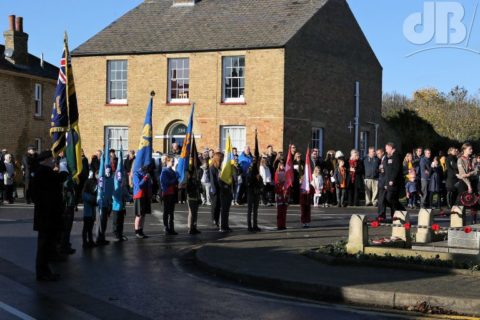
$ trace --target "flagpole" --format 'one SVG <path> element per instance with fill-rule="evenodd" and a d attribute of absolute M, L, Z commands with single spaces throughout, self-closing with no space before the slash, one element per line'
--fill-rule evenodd
<path fill-rule="evenodd" d="M 68 127 L 68 131 L 66 132 L 70 131 L 71 127 L 70 116 L 69 95 L 69 62 L 68 41 L 68 36 L 67 31 L 65 31 L 64 36 L 64 41 L 65 61 L 65 65 L 66 85 L 66 103 L 67 109 Z"/>

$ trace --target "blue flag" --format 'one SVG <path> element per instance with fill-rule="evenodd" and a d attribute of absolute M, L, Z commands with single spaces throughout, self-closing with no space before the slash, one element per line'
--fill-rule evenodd
<path fill-rule="evenodd" d="M 193 127 L 193 118 L 194 114 L 195 104 L 193 104 L 192 107 L 189 123 L 186 134 L 181 153 L 176 169 L 178 181 L 179 185 L 185 184 L 187 180 L 187 172 L 189 167 L 191 147 L 191 142 Z"/>
<path fill-rule="evenodd" d="M 140 140 L 138 151 L 135 158 L 133 172 L 139 171 L 142 167 L 150 165 L 152 158 L 152 116 L 153 96 L 153 92 L 148 106 L 143 129 L 142 134 Z"/>

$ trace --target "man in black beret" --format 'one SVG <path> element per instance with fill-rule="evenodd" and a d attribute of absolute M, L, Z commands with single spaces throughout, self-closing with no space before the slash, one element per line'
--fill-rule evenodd
<path fill-rule="evenodd" d="M 63 199 L 62 190 L 63 184 L 68 177 L 68 171 L 66 167 L 60 166 L 56 160 L 52 157 L 51 151 L 44 151 L 38 157 L 33 179 L 32 183 L 34 207 L 34 230 L 38 231 L 37 246 L 36 269 L 36 276 L 38 281 L 58 281 L 59 275 L 54 273 L 49 264 L 58 254 L 56 250 L 56 242 L 58 234 L 62 227 Z"/>

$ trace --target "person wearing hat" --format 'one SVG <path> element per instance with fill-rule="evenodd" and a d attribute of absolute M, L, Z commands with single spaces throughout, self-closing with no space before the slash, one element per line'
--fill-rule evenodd
<path fill-rule="evenodd" d="M 139 239 L 145 239 L 149 237 L 143 233 L 145 218 L 145 214 L 151 214 L 152 183 L 152 179 L 149 173 L 149 166 L 143 166 L 143 167 L 132 173 L 133 177 L 133 197 L 134 201 L 135 223 L 134 221 L 135 236 Z"/>
<path fill-rule="evenodd" d="M 35 166 L 34 177 L 32 181 L 32 199 L 34 203 L 34 218 L 33 229 L 38 232 L 37 241 L 36 272 L 36 277 L 38 281 L 58 281 L 59 275 L 53 272 L 50 263 L 58 254 L 56 251 L 56 246 L 57 236 L 62 228 L 63 200 L 63 184 L 67 179 L 69 174 L 66 166 L 60 166 L 52 156 L 51 151 L 45 151 L 40 154 L 37 159 L 37 165 Z"/>
<path fill-rule="evenodd" d="M 31 180 L 34 169 L 36 154 L 35 148 L 33 146 L 29 146 L 27 150 L 27 153 L 23 156 L 22 161 L 22 166 L 24 186 L 24 196 L 27 204 L 30 204 L 32 199 L 31 192 Z"/>

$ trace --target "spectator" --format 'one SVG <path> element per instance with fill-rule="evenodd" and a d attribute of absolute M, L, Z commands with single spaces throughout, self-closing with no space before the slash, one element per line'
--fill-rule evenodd
<path fill-rule="evenodd" d="M 209 167 L 209 173 L 210 189 L 211 195 L 210 195 L 212 207 L 211 205 L 211 216 L 213 225 L 219 227 L 220 212 L 221 208 L 220 189 L 219 181 L 221 164 L 223 160 L 223 154 L 218 152 L 219 153 L 215 153 L 211 159 L 211 163 Z"/>
<path fill-rule="evenodd" d="M 303 176 L 305 163 L 302 158 L 301 152 L 297 152 L 293 153 L 293 150 L 297 150 L 296 149 L 294 145 L 292 145 L 292 154 L 294 155 L 293 160 L 294 175 L 294 179 L 292 189 L 291 191 L 293 204 L 299 204 L 300 202 L 300 182 Z"/>
<path fill-rule="evenodd" d="M 321 199 L 322 201 L 322 195 L 324 187 L 324 182 L 320 167 L 319 166 L 315 166 L 312 176 L 312 185 L 314 189 L 314 196 L 313 200 L 314 204 L 314 207 L 318 207 L 320 204 Z"/>
<path fill-rule="evenodd" d="M 246 194 L 246 185 L 245 183 L 248 170 L 251 165 L 253 161 L 253 156 L 252 154 L 249 146 L 245 146 L 244 150 L 241 154 L 238 159 L 238 163 L 241 170 L 241 172 L 242 182 L 239 182 L 240 187 L 238 196 L 237 201 L 239 203 L 244 203 L 245 198 Z"/>
<path fill-rule="evenodd" d="M 370 147 L 368 151 L 368 156 L 363 160 L 365 171 L 365 198 L 366 206 L 377 206 L 378 202 L 378 189 L 379 167 L 380 161 L 376 155 L 374 147 Z"/>
<path fill-rule="evenodd" d="M 263 204 L 266 205 L 273 206 L 273 201 L 274 195 L 273 197 L 274 189 L 274 184 L 271 172 L 271 168 L 268 167 L 268 157 L 264 158 L 262 158 L 260 162 L 259 172 L 263 182 L 263 194 L 262 192 Z"/>
<path fill-rule="evenodd" d="M 422 208 L 427 208 L 428 206 L 428 200 L 430 199 L 429 194 L 429 183 L 431 171 L 431 162 L 430 158 L 431 156 L 431 152 L 429 149 L 425 149 L 425 153 L 423 157 L 421 158 L 420 163 L 419 169 L 421 178 L 421 203 L 420 203 Z"/>
<path fill-rule="evenodd" d="M 4 158 L 5 158 L 4 163 L 6 170 L 4 174 L 4 180 L 3 178 L 4 184 L 4 203 L 7 204 L 12 204 L 14 201 L 14 189 L 15 167 L 13 162 L 13 158 L 12 155 L 7 153 Z"/>
<path fill-rule="evenodd" d="M 458 153 L 458 149 L 451 147 L 448 151 L 448 155 L 446 161 L 446 169 L 447 167 L 446 176 L 446 181 L 447 201 L 447 205 L 449 209 L 454 205 L 456 197 L 456 190 L 455 186 L 458 181 L 457 174 L 458 176 L 458 168 L 457 163 L 458 159 L 457 157 Z"/>
<path fill-rule="evenodd" d="M 440 197 L 441 184 L 443 173 L 438 157 L 434 157 L 431 166 L 431 171 L 428 189 L 429 189 L 429 203 L 431 208 L 434 209 L 440 209 L 441 205 L 441 195 Z M 437 204 L 436 208 L 435 208 L 433 200 L 434 196 L 437 196 Z"/>
<path fill-rule="evenodd" d="M 387 158 L 383 149 L 379 148 L 376 153 L 377 157 L 380 161 L 379 168 L 379 176 L 378 191 L 379 189 L 378 198 L 378 219 L 386 219 L 386 203 L 385 199 L 386 187 L 386 182 L 385 169 L 387 161 Z"/>
<path fill-rule="evenodd" d="M 23 156 L 22 161 L 23 180 L 24 184 L 24 195 L 26 203 L 30 204 L 32 200 L 31 191 L 31 187 L 32 177 L 34 170 L 34 166 L 36 162 L 35 157 L 36 159 L 36 152 L 34 146 L 28 146 L 27 153 Z"/>
<path fill-rule="evenodd" d="M 360 159 L 359 151 L 355 150 L 352 150 L 349 162 L 349 179 L 350 181 L 348 187 L 348 201 L 350 206 L 359 206 L 360 194 L 363 182 L 364 168 L 363 163 Z"/>
<path fill-rule="evenodd" d="M 412 168 L 407 176 L 407 181 L 405 186 L 406 190 L 406 193 L 408 208 L 413 209 L 415 208 L 417 195 L 417 190 L 416 177 L 415 170 Z"/>
<path fill-rule="evenodd" d="M 338 158 L 338 165 L 335 171 L 334 176 L 336 188 L 337 204 L 338 207 L 346 207 L 346 194 L 348 186 L 350 181 L 349 177 L 349 173 L 345 167 L 345 162 L 342 158 Z"/>
<path fill-rule="evenodd" d="M 206 205 L 210 206 L 211 205 L 211 201 L 210 192 L 211 192 L 210 187 L 209 170 L 208 163 L 208 159 L 204 159 L 201 166 L 202 172 L 201 183 L 203 187 L 202 190 L 202 196 L 203 204 Z"/>

